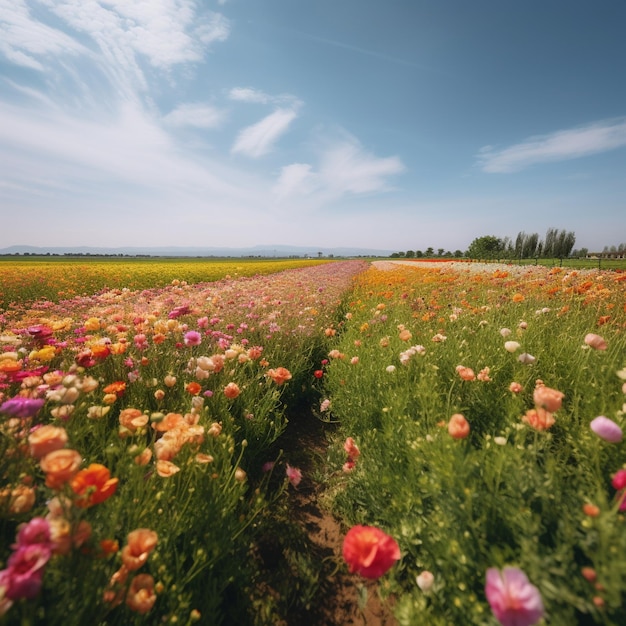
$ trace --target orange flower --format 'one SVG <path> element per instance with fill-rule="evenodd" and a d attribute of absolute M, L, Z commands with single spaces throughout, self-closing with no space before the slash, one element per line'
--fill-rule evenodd
<path fill-rule="evenodd" d="M 31 456 L 36 459 L 40 459 L 51 452 L 63 448 L 67 442 L 68 438 L 66 431 L 62 428 L 47 424 L 38 428 L 31 433 L 28 438 L 29 447 Z"/>
<path fill-rule="evenodd" d="M 102 556 L 106 556 L 117 553 L 119 550 L 119 541 L 112 539 L 104 539 L 99 542 Z"/>
<path fill-rule="evenodd" d="M 35 492 L 33 488 L 25 485 L 18 485 L 12 488 L 8 487 L 0 491 L 0 507 L 4 508 L 8 506 L 9 513 L 14 514 L 20 514 L 29 512 L 33 507 L 35 503 Z"/>
<path fill-rule="evenodd" d="M 289 370 L 283 367 L 279 367 L 275 369 L 271 369 L 267 371 L 267 375 L 279 386 L 288 381 L 293 377 Z"/>
<path fill-rule="evenodd" d="M 512 301 L 517 303 L 519 302 L 523 302 L 525 299 L 525 297 L 520 293 L 515 293 L 512 297 Z"/>
<path fill-rule="evenodd" d="M 140 614 L 145 614 L 149 612 L 155 603 L 156 599 L 154 588 L 154 580 L 152 576 L 148 574 L 138 574 L 133 579 L 127 592 L 126 603 L 132 610 Z"/>
<path fill-rule="evenodd" d="M 240 394 L 240 389 L 238 385 L 233 382 L 229 382 L 224 389 L 224 394 L 227 398 L 232 399 L 237 398 Z"/>
<path fill-rule="evenodd" d="M 185 385 L 185 390 L 189 393 L 194 396 L 199 394 L 201 390 L 201 386 L 198 382 L 193 381 Z"/>
<path fill-rule="evenodd" d="M 590 517 L 596 517 L 600 514 L 600 510 L 599 507 L 593 504 L 589 503 L 585 503 L 582 508 L 584 514 Z"/>
<path fill-rule="evenodd" d="M 536 430 L 548 430 L 555 422 L 555 418 L 550 412 L 543 408 L 540 407 L 528 410 L 521 420 Z"/>
<path fill-rule="evenodd" d="M 456 439 L 464 439 L 469 435 L 470 431 L 470 426 L 468 422 L 465 417 L 461 414 L 453 414 L 448 423 L 448 431 L 451 436 Z"/>
<path fill-rule="evenodd" d="M 50 488 L 55 489 L 59 489 L 75 475 L 82 461 L 81 456 L 76 450 L 62 448 L 49 453 L 40 460 L 40 465 L 46 476 L 45 484 Z"/>
<path fill-rule="evenodd" d="M 135 571 L 145 564 L 150 554 L 156 546 L 158 541 L 158 536 L 156 532 L 145 528 L 141 528 L 130 532 L 127 538 L 127 544 L 122 550 L 121 556 L 124 566 L 130 571 Z"/>
<path fill-rule="evenodd" d="M 181 414 L 171 412 L 166 415 L 159 421 L 153 422 L 152 427 L 156 430 L 160 432 L 166 432 L 178 428 L 187 423 Z"/>
<path fill-rule="evenodd" d="M 92 506 L 103 502 L 113 495 L 118 487 L 119 478 L 111 478 L 109 469 L 100 464 L 94 463 L 87 468 L 80 471 L 72 478 L 70 485 L 73 492 L 78 496 L 75 502 L 78 507 L 84 508 Z"/>
<path fill-rule="evenodd" d="M 116 381 L 103 388 L 103 392 L 106 394 L 113 394 L 119 398 L 126 390 L 126 383 L 123 381 Z"/>

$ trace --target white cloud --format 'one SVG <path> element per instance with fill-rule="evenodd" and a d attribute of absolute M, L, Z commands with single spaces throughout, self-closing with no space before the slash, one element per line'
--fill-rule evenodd
<path fill-rule="evenodd" d="M 236 101 L 267 104 L 272 101 L 271 96 L 259 90 L 252 88 L 232 88 L 229 93 L 229 98 Z"/>
<path fill-rule="evenodd" d="M 241 130 L 231 150 L 232 153 L 240 153 L 250 157 L 255 158 L 262 156 L 270 152 L 273 146 L 276 142 L 287 130 L 292 121 L 297 117 L 297 113 L 291 109 L 277 109 L 272 113 L 256 123 Z"/>
<path fill-rule="evenodd" d="M 0 53 L 4 54 L 7 59 L 13 63 L 36 70 L 43 71 L 45 66 L 35 57 L 48 55 L 75 54 L 79 53 L 84 54 L 88 52 L 82 45 L 63 32 L 33 19 L 27 6 L 25 0 L 0 0 Z"/>
<path fill-rule="evenodd" d="M 406 168 L 397 156 L 380 158 L 366 151 L 356 139 L 349 137 L 333 144 L 321 154 L 319 166 L 316 172 L 310 164 L 296 163 L 283 167 L 273 191 L 279 198 L 308 196 L 320 203 L 333 200 L 349 194 L 355 195 L 386 191 L 388 177 L 402 173 Z"/>
<path fill-rule="evenodd" d="M 274 188 L 274 193 L 280 198 L 310 193 L 315 184 L 316 175 L 312 173 L 312 168 L 310 164 L 300 163 L 294 163 L 283 167 L 278 180 Z"/>
<path fill-rule="evenodd" d="M 163 117 L 163 121 L 169 126 L 180 127 L 189 126 L 201 128 L 218 128 L 225 118 L 225 112 L 215 107 L 198 103 L 189 103 L 180 105 Z"/>
<path fill-rule="evenodd" d="M 550 134 L 530 138 L 520 143 L 501 150 L 496 150 L 491 146 L 487 146 L 480 150 L 477 159 L 483 171 L 489 173 L 506 173 L 518 171 L 539 163 L 567 160 L 592 155 L 626 146 L 626 119 L 604 121 L 577 128 L 557 131 Z"/>

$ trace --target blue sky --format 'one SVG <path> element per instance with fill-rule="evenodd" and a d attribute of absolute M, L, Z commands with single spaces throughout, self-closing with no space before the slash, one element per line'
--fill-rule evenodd
<path fill-rule="evenodd" d="M 519 231 L 544 235 L 548 227 L 575 231 L 577 247 L 597 249 L 626 242 L 626 3 L 621 0 L 385 0 L 0 0 L 0 247 L 21 244 L 59 246 L 241 246 L 256 245 L 354 246 L 393 250 L 439 248 L 464 250 L 475 237 L 490 235 L 515 237 Z"/>

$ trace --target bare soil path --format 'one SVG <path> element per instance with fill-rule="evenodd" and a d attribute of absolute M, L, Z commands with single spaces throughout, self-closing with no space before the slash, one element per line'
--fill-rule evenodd
<path fill-rule="evenodd" d="M 290 512 L 293 519 L 305 530 L 313 551 L 323 562 L 322 574 L 316 594 L 311 603 L 309 609 L 290 616 L 285 626 L 393 626 L 397 624 L 390 606 L 381 602 L 377 592 L 378 583 L 349 573 L 342 556 L 343 539 L 347 530 L 322 504 L 324 485 L 316 482 L 314 477 L 323 465 L 332 425 L 322 422 L 309 412 L 292 419 L 286 432 L 280 440 L 288 461 L 302 470 L 303 478 L 297 489 L 290 487 Z M 367 601 L 364 607 L 359 607 L 359 588 L 364 586 L 367 590 Z"/>

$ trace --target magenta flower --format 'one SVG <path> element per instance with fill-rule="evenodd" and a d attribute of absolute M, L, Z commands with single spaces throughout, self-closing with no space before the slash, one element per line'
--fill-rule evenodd
<path fill-rule="evenodd" d="M 28 523 L 22 524 L 19 528 L 17 536 L 17 544 L 11 546 L 15 549 L 28 545 L 39 544 L 45 544 L 51 548 L 51 544 L 50 527 L 48 521 L 44 518 L 40 517 L 36 517 L 31 519 Z"/>
<path fill-rule="evenodd" d="M 202 335 L 197 331 L 192 330 L 185 333 L 184 337 L 184 341 L 185 345 L 190 346 L 197 346 L 201 344 L 202 340 Z"/>
<path fill-rule="evenodd" d="M 616 497 L 619 502 L 619 511 L 626 511 L 626 469 L 619 469 L 613 476 L 611 481 L 612 485 L 618 492 L 616 495 Z"/>
<path fill-rule="evenodd" d="M 302 473 L 300 469 L 290 466 L 288 463 L 286 466 L 286 474 L 291 484 L 295 487 L 297 487 L 301 481 L 302 477 Z"/>
<path fill-rule="evenodd" d="M 501 572 L 495 568 L 488 569 L 486 575 L 486 585 L 485 590 L 486 596 L 494 615 L 503 626 L 531 626 L 537 623 L 542 617 L 544 613 L 543 603 L 540 593 L 536 587 L 530 583 L 525 573 L 520 569 L 513 567 L 505 567 Z"/>
<path fill-rule="evenodd" d="M 11 416 L 11 417 L 24 418 L 32 417 L 37 414 L 44 404 L 46 400 L 40 399 L 28 398 L 17 396 L 4 402 L 0 407 L 0 413 Z"/>
<path fill-rule="evenodd" d="M 30 544 L 18 548 L 8 559 L 6 572 L 9 584 L 5 591 L 6 597 L 12 600 L 17 600 L 23 598 L 33 599 L 39 592 L 42 584 L 43 570 L 51 556 L 51 550 L 49 546 L 44 544 Z"/>
<path fill-rule="evenodd" d="M 618 443 L 622 441 L 623 434 L 621 428 L 612 420 L 604 416 L 599 416 L 591 421 L 590 426 L 592 431 L 601 438 L 610 443 Z"/>

